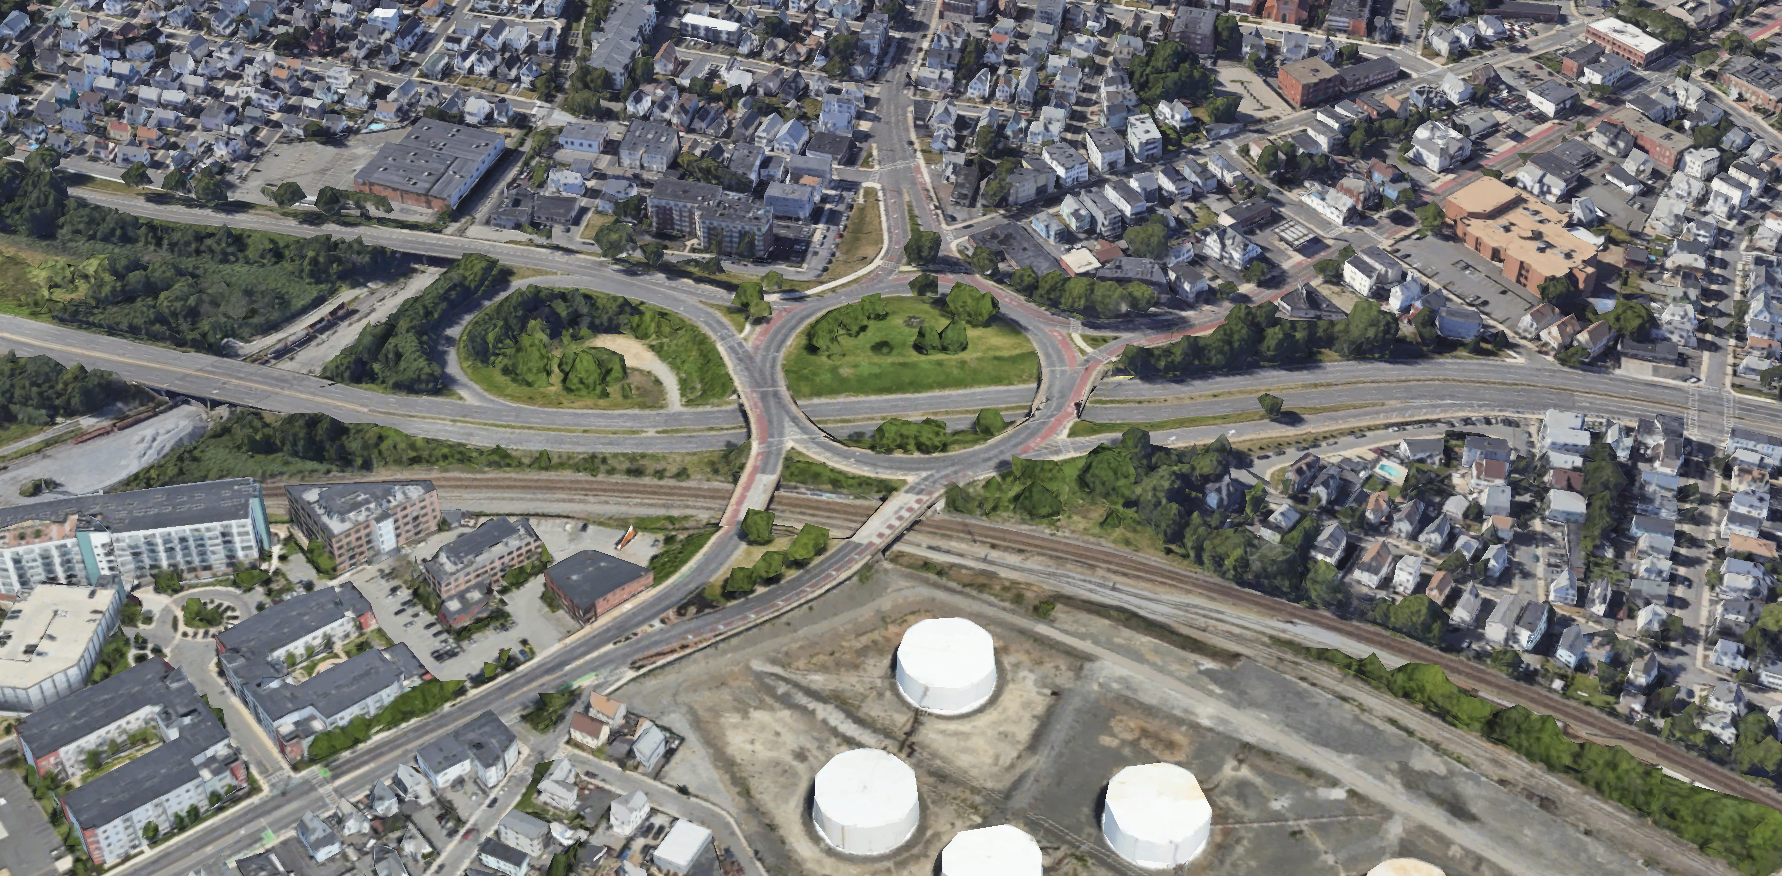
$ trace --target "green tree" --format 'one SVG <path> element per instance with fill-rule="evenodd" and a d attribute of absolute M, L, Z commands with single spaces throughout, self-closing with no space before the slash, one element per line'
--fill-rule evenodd
<path fill-rule="evenodd" d="M 1622 299 L 1603 317 L 1622 337 L 1632 340 L 1643 338 L 1648 330 L 1656 326 L 1658 321 L 1648 306 L 1641 302 L 1630 299 Z"/>
<path fill-rule="evenodd" d="M 827 549 L 830 534 L 826 528 L 808 523 L 803 525 L 786 550 L 787 560 L 796 565 L 803 565 Z"/>
<path fill-rule="evenodd" d="M 1001 254 L 988 246 L 979 246 L 974 248 L 969 261 L 972 270 L 981 276 L 988 277 L 995 277 Z"/>
<path fill-rule="evenodd" d="M 1543 300 L 1565 309 L 1565 306 L 1578 291 L 1577 287 L 1570 273 L 1561 273 L 1553 276 L 1542 282 L 1538 287 Z"/>
<path fill-rule="evenodd" d="M 1269 263 L 1261 259 L 1256 259 L 1248 264 L 1241 273 L 1241 279 L 1245 282 L 1251 284 L 1258 284 L 1273 272 Z"/>
<path fill-rule="evenodd" d="M 744 538 L 749 544 L 762 545 L 771 543 L 774 537 L 773 533 L 774 513 L 770 511 L 751 509 L 747 509 L 741 524 L 741 528 Z"/>
<path fill-rule="evenodd" d="M 140 833 L 144 841 L 152 844 L 160 837 L 160 829 L 157 823 L 151 821 L 142 826 Z"/>
<path fill-rule="evenodd" d="M 627 375 L 626 363 L 622 355 L 612 350 L 600 347 L 587 347 L 571 351 L 563 356 L 559 363 L 562 374 L 562 386 L 565 392 L 575 395 L 606 398 L 610 387 L 625 382 Z"/>
<path fill-rule="evenodd" d="M 904 248 L 905 259 L 910 265 L 921 266 L 931 264 L 938 258 L 942 241 L 939 232 L 912 230 Z"/>
<path fill-rule="evenodd" d="M 293 181 L 287 181 L 274 188 L 270 188 L 264 192 L 282 209 L 287 209 L 305 199 L 308 195 L 299 184 Z"/>
<path fill-rule="evenodd" d="M 218 204 L 228 199 L 227 189 L 225 185 L 212 168 L 207 168 L 194 177 L 191 183 L 193 197 L 198 200 L 201 204 L 210 205 Z"/>
<path fill-rule="evenodd" d="M 1269 393 L 1262 393 L 1257 400 L 1266 417 L 1272 420 L 1278 418 L 1281 414 L 1285 403 L 1281 398 Z"/>
<path fill-rule="evenodd" d="M 1039 288 L 1039 276 L 1033 268 L 1026 266 L 1022 266 L 1012 273 L 1009 280 L 1009 285 L 1019 293 L 1030 297 Z"/>
<path fill-rule="evenodd" d="M 938 293 L 938 279 L 934 274 L 920 273 L 909 281 L 909 288 L 912 294 L 919 296 L 931 296 Z"/>
<path fill-rule="evenodd" d="M 635 236 L 631 225 L 620 222 L 613 222 L 603 226 L 596 231 L 594 240 L 603 257 L 609 259 L 618 259 L 627 253 L 635 243 Z"/>
<path fill-rule="evenodd" d="M 983 326 L 999 312 L 1000 304 L 992 293 L 979 290 L 966 283 L 956 281 L 945 298 L 944 307 L 949 314 L 971 326 Z"/>
<path fill-rule="evenodd" d="M 122 175 L 121 180 L 127 185 L 134 187 L 144 187 L 149 180 L 148 169 L 144 162 L 136 161 Z"/>
<path fill-rule="evenodd" d="M 315 205 L 318 210 L 325 215 L 332 216 L 338 215 L 343 208 L 345 200 L 338 189 L 331 187 L 322 187 L 316 196 Z"/>
<path fill-rule="evenodd" d="M 653 242 L 647 242 L 639 246 L 640 253 L 646 264 L 653 269 L 659 269 L 666 253 L 666 248 L 661 244 Z"/>
<path fill-rule="evenodd" d="M 992 437 L 999 434 L 1007 427 L 1007 423 L 1001 412 L 993 408 L 986 408 L 979 411 L 974 423 L 974 430 L 983 435 Z"/>
<path fill-rule="evenodd" d="M 1126 228 L 1123 238 L 1128 246 L 1129 255 L 1140 258 L 1160 261 L 1168 256 L 1169 249 L 1168 234 L 1162 216 L 1153 216 L 1149 221 Z"/>
<path fill-rule="evenodd" d="M 1416 209 L 1416 215 L 1419 220 L 1421 231 L 1426 234 L 1438 232 L 1444 227 L 1446 220 L 1445 214 L 1441 205 L 1436 203 L 1432 203 Z"/>

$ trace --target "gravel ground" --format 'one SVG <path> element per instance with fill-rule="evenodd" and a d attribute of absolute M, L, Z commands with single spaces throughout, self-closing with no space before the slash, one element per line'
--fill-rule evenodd
<path fill-rule="evenodd" d="M 197 405 L 186 403 L 123 431 L 92 440 L 80 445 L 63 444 L 22 460 L 0 472 L 0 505 L 20 504 L 31 501 L 18 495 L 20 488 L 36 478 L 51 478 L 62 484 L 62 489 L 48 495 L 81 495 L 105 490 L 139 470 L 159 460 L 177 448 L 198 440 L 208 428 L 207 413 Z"/>

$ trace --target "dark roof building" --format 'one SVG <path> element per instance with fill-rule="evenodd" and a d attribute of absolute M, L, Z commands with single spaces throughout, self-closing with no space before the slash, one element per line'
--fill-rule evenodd
<path fill-rule="evenodd" d="M 190 800 L 205 800 L 212 791 L 228 795 L 246 787 L 246 770 L 223 727 L 182 672 L 161 659 L 150 659 L 35 712 L 16 728 L 25 757 L 41 773 L 71 778 L 84 770 L 87 752 L 102 752 L 114 736 L 148 728 L 158 734 L 163 744 L 60 796 L 61 807 L 96 863 L 109 864 L 146 845 L 140 836 L 139 819 L 172 825 L 174 812 L 185 812 Z"/>
<path fill-rule="evenodd" d="M 653 572 L 649 569 L 599 551 L 584 550 L 550 567 L 545 573 L 545 586 L 554 593 L 566 612 L 582 624 L 590 623 L 653 584 Z"/>
<path fill-rule="evenodd" d="M 1160 292 L 1168 289 L 1168 278 L 1159 263 L 1150 259 L 1131 257 L 1120 257 L 1112 260 L 1101 266 L 1095 273 L 1095 279 L 1099 281 L 1111 281 L 1120 283 L 1137 282 L 1143 283 Z"/>
<path fill-rule="evenodd" d="M 471 589 L 486 592 L 508 571 L 524 566 L 540 558 L 545 548 L 525 518 L 515 521 L 505 516 L 490 520 L 441 548 L 435 556 L 422 564 L 423 570 L 443 599 Z"/>
<path fill-rule="evenodd" d="M 354 177 L 354 190 L 385 196 L 404 204 L 437 210 L 456 207 L 505 151 L 505 138 L 501 134 L 432 119 L 420 119 L 400 141 L 386 144 Z"/>
<path fill-rule="evenodd" d="M 824 155 L 830 157 L 835 165 L 846 165 L 851 157 L 853 146 L 852 136 L 841 134 L 820 132 L 812 134 L 804 149 L 805 155 Z"/>

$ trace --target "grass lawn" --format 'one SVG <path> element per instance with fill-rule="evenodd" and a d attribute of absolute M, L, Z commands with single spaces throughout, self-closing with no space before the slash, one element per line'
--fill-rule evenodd
<path fill-rule="evenodd" d="M 727 305 L 723 305 L 708 301 L 701 300 L 701 304 L 723 315 L 739 335 L 744 331 L 747 321 L 746 315 L 735 308 Z"/>
<path fill-rule="evenodd" d="M 797 398 L 918 393 L 989 386 L 1034 384 L 1039 376 L 1039 358 L 1030 342 L 1014 324 L 998 316 L 984 327 L 969 329 L 969 348 L 963 353 L 923 355 L 912 349 L 920 324 L 944 328 L 951 318 L 928 300 L 911 296 L 885 297 L 888 318 L 871 323 L 859 336 L 843 340 L 838 354 L 827 357 L 810 352 L 803 333 L 786 357 L 784 370 L 789 390 Z M 921 320 L 915 327 L 905 323 Z"/>
<path fill-rule="evenodd" d="M 864 267 L 876 258 L 883 246 L 884 238 L 877 189 L 866 188 L 861 201 L 854 207 L 851 219 L 837 247 L 835 255 L 820 279 L 825 282 L 848 276 Z"/>
<path fill-rule="evenodd" d="M 592 241 L 600 228 L 612 222 L 617 218 L 613 215 L 595 212 L 588 218 L 579 235 L 579 239 Z"/>
<path fill-rule="evenodd" d="M 664 388 L 654 375 L 635 367 L 628 367 L 625 383 L 609 388 L 609 398 L 593 398 L 566 393 L 561 388 L 562 373 L 553 368 L 550 386 L 534 387 L 519 383 L 497 368 L 476 362 L 460 351 L 460 363 L 466 375 L 484 391 L 498 398 L 529 406 L 594 410 L 653 408 L 658 409 L 666 407 Z M 630 398 L 622 397 L 620 388 L 629 384 L 632 394 Z"/>
<path fill-rule="evenodd" d="M 1080 336 L 1084 342 L 1092 349 L 1097 349 L 1117 339 L 1120 336 L 1114 335 L 1090 334 L 1084 334 Z"/>
<path fill-rule="evenodd" d="M 1156 421 L 1123 423 L 1116 422 L 1108 423 L 1089 421 L 1078 421 L 1073 424 L 1068 437 L 1086 437 L 1123 432 L 1127 429 L 1135 427 L 1149 431 L 1162 431 L 1203 426 L 1236 424 L 1260 421 L 1267 418 L 1259 406 L 1256 410 L 1232 412 L 1223 414 L 1176 418 Z M 1368 402 L 1317 406 L 1289 406 L 1285 412 L 1308 415 L 1375 407 L 1377 403 Z"/>
<path fill-rule="evenodd" d="M 866 476 L 838 469 L 794 449 L 788 452 L 782 471 L 781 481 L 829 490 L 865 498 L 883 499 L 903 487 L 907 481 Z"/>

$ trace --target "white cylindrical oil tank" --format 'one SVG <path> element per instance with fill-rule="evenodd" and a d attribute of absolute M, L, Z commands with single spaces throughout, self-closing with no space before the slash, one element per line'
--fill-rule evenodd
<path fill-rule="evenodd" d="M 1010 824 L 960 832 L 950 841 L 941 853 L 940 876 L 1042 876 L 1042 855 L 1037 841 L 1024 831 Z"/>
<path fill-rule="evenodd" d="M 972 621 L 960 618 L 936 618 L 919 621 L 906 631 L 896 652 L 896 676 L 899 690 L 906 700 L 919 709 L 937 715 L 958 715 L 968 713 L 984 705 L 995 692 L 997 677 L 994 641 L 988 632 Z"/>
<path fill-rule="evenodd" d="M 1370 870 L 1367 876 L 1444 876 L 1444 871 L 1433 865 L 1416 859 L 1399 858 L 1385 861 Z"/>
<path fill-rule="evenodd" d="M 1210 839 L 1211 809 L 1194 775 L 1185 768 L 1166 762 L 1124 768 L 1109 782 L 1102 817 L 1103 836 L 1117 853 L 1136 866 L 1149 869 L 1165 869 L 1189 862 L 1202 852 Z"/>
<path fill-rule="evenodd" d="M 857 749 L 834 756 L 816 775 L 812 817 L 818 832 L 830 845 L 847 854 L 875 857 L 895 850 L 912 836 L 919 822 L 919 803 L 915 774 L 907 765 L 890 753 L 874 749 Z"/>

